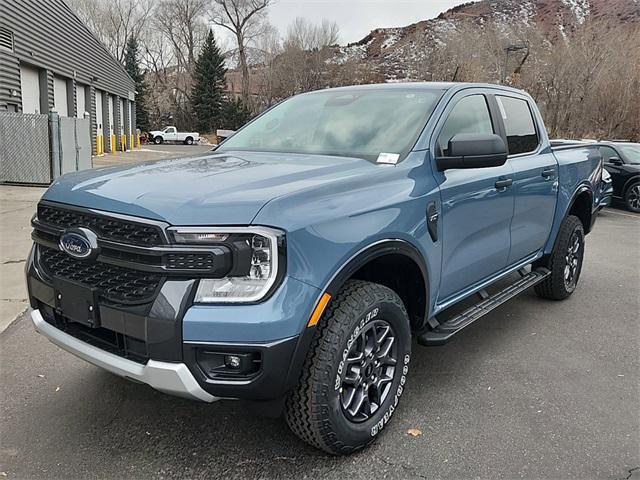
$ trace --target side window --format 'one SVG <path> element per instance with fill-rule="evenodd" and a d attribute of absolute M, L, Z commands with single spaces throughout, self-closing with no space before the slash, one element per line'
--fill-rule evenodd
<path fill-rule="evenodd" d="M 167 133 L 176 133 L 176 129 L 174 127 L 170 127 L 167 129 Z"/>
<path fill-rule="evenodd" d="M 612 148 L 610 147 L 603 146 L 601 147 L 600 148 L 600 152 L 605 163 L 611 163 L 609 159 L 613 157 L 620 158 L 619 154 Z"/>
<path fill-rule="evenodd" d="M 485 133 L 490 134 L 495 133 L 492 123 L 491 118 L 486 100 L 483 95 L 472 95 L 462 99 L 458 102 L 450 113 L 438 137 L 438 144 L 442 154 L 448 156 L 448 145 L 451 138 L 460 133 Z"/>
<path fill-rule="evenodd" d="M 513 155 L 535 151 L 539 145 L 539 140 L 532 114 L 527 101 L 511 97 L 503 96 L 496 96 L 496 100 L 500 109 L 500 113 L 503 119 L 507 138 L 509 154 Z"/>

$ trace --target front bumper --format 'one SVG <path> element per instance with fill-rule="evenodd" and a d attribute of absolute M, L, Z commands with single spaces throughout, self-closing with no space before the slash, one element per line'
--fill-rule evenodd
<path fill-rule="evenodd" d="M 70 317 L 64 306 L 59 304 L 55 287 L 38 269 L 37 249 L 33 249 L 26 266 L 27 281 L 34 325 L 37 331 L 62 348 L 91 363 L 124 377 L 147 384 L 163 392 L 208 402 L 221 398 L 232 398 L 261 401 L 280 399 L 296 383 L 314 330 L 306 328 L 300 336 L 300 318 L 306 317 L 301 299 L 312 299 L 315 292 L 311 287 L 303 292 L 299 290 L 301 283 L 285 280 L 283 285 L 268 301 L 254 305 L 192 307 L 190 301 L 195 283 L 192 279 L 165 281 L 153 302 L 147 305 L 129 306 L 101 302 L 96 305 L 99 316 L 98 328 L 93 328 Z M 234 378 L 212 374 L 211 363 L 201 358 L 219 354 L 252 355 L 260 367 L 246 376 Z M 277 333 L 286 337 L 275 340 Z"/>
<path fill-rule="evenodd" d="M 84 342 L 60 330 L 46 322 L 40 312 L 37 308 L 30 313 L 35 329 L 53 343 L 82 359 L 122 377 L 146 384 L 159 391 L 178 396 L 208 402 L 213 402 L 219 399 L 202 389 L 188 368 L 184 363 L 172 363 L 153 360 L 149 360 L 146 364 L 141 364 L 108 352 Z"/>

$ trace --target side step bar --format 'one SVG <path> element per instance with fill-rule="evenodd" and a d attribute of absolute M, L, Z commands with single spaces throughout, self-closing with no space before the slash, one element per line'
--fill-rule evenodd
<path fill-rule="evenodd" d="M 448 342 L 454 335 L 507 301 L 544 280 L 551 273 L 548 269 L 540 267 L 527 273 L 521 270 L 519 272 L 523 277 L 490 297 L 483 289 L 479 294 L 481 299 L 480 302 L 474 305 L 431 330 L 419 335 L 417 338 L 419 344 L 425 346 L 433 346 L 442 345 Z"/>

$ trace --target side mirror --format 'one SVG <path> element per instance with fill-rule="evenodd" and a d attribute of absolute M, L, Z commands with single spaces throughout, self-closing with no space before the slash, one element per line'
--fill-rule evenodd
<path fill-rule="evenodd" d="M 611 164 L 618 165 L 618 166 L 623 164 L 622 160 L 618 157 L 610 157 L 607 162 Z"/>
<path fill-rule="evenodd" d="M 492 134 L 461 133 L 456 135 L 450 139 L 448 146 L 448 156 L 443 156 L 436 158 L 438 170 L 443 171 L 447 169 L 462 168 L 480 168 L 501 166 L 506 162 L 508 153 L 507 149 L 502 137 Z"/>

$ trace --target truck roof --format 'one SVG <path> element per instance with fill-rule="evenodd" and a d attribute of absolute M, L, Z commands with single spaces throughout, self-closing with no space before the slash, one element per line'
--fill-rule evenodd
<path fill-rule="evenodd" d="M 348 86 L 318 90 L 321 91 L 338 91 L 365 90 L 399 89 L 408 90 L 451 90 L 453 89 L 458 90 L 466 88 L 486 88 L 497 89 L 519 93 L 523 93 L 523 91 L 515 88 L 503 85 L 484 83 L 456 82 L 393 82 L 391 83 L 386 83 L 368 84 Z"/>

